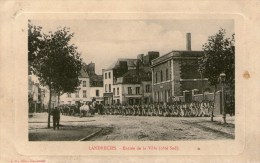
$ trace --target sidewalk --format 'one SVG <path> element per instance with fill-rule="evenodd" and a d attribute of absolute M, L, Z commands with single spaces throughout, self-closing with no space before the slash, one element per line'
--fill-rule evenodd
<path fill-rule="evenodd" d="M 94 134 L 102 129 L 100 127 L 96 127 L 91 125 L 86 124 L 89 122 L 96 121 L 88 117 L 82 118 L 70 116 L 61 116 L 61 118 L 60 125 L 61 125 L 59 130 L 53 130 L 52 125 L 52 116 L 51 119 L 51 128 L 47 128 L 47 122 L 48 114 L 46 113 L 34 113 L 32 117 L 30 118 L 29 119 L 29 141 L 79 141 L 79 140 Z"/>

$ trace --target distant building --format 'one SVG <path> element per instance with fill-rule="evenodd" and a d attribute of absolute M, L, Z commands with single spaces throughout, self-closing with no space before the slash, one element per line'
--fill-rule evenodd
<path fill-rule="evenodd" d="M 147 56 L 142 55 L 144 54 L 138 55 L 137 59 L 119 59 L 107 69 L 103 70 L 104 88 L 104 103 L 107 104 L 114 104 L 112 103 L 122 104 L 126 103 L 131 104 L 152 103 L 152 88 L 151 84 L 152 80 L 152 75 L 150 66 L 151 60 L 159 56 L 159 52 L 148 52 Z"/>
<path fill-rule="evenodd" d="M 60 96 L 60 104 L 71 104 L 84 103 L 88 101 L 92 101 L 94 99 L 98 101 L 103 101 L 103 79 L 102 75 L 97 75 L 95 72 L 95 64 L 91 62 L 90 64 L 85 64 L 81 70 L 79 78 L 80 82 L 81 82 L 76 91 L 77 92 L 71 93 L 66 93 Z"/>
<path fill-rule="evenodd" d="M 202 87 L 208 91 L 212 91 L 212 88 L 208 84 L 207 79 L 203 78 L 198 70 L 199 65 L 198 62 L 199 58 L 202 57 L 203 51 L 191 51 L 191 34 L 189 33 L 185 36 L 187 36 L 187 50 L 175 50 L 168 53 L 156 59 L 152 60 L 152 68 L 153 98 L 154 102 L 161 102 L 166 103 L 172 101 L 176 97 L 180 96 L 184 96 L 185 101 L 192 101 L 192 94 L 202 92 Z"/>
<path fill-rule="evenodd" d="M 44 106 L 44 96 L 43 92 L 44 90 L 40 85 L 38 80 L 36 79 L 37 77 L 33 75 L 29 75 L 28 78 L 28 96 L 29 112 L 39 112 L 43 111 L 45 107 Z"/>
<path fill-rule="evenodd" d="M 137 59 L 119 59 L 109 67 L 107 69 L 103 69 L 103 73 L 104 89 L 104 103 L 107 104 L 113 104 L 113 102 L 115 102 L 113 97 L 116 96 L 117 92 L 114 96 L 113 94 L 113 90 L 115 90 L 118 92 L 122 92 L 122 88 L 118 87 L 114 87 L 114 83 L 115 85 L 117 82 L 118 77 L 120 77 L 128 71 L 128 70 L 135 69 L 137 64 Z M 116 101 L 119 102 L 121 101 Z"/>
<path fill-rule="evenodd" d="M 47 110 L 49 106 L 49 101 L 50 93 L 49 89 L 48 89 L 45 87 L 44 86 L 41 90 L 42 97 L 42 101 L 44 105 L 43 106 L 45 110 Z M 58 106 L 58 96 L 53 92 L 52 91 L 51 104 L 51 108 L 53 108 L 57 106 Z"/>
<path fill-rule="evenodd" d="M 103 102 L 103 92 L 104 94 L 103 87 L 103 76 L 101 75 L 92 74 L 91 76 L 90 74 L 90 96 L 91 100 L 95 99 L 96 101 Z"/>
<path fill-rule="evenodd" d="M 152 85 L 151 76 L 151 72 L 150 70 L 146 71 L 142 68 L 138 69 L 140 70 L 136 69 L 130 70 L 121 77 L 117 78 L 117 82 L 113 85 L 113 101 L 114 103 L 131 104 L 129 105 L 138 104 L 147 104 L 152 103 L 152 98 L 151 83 Z"/>

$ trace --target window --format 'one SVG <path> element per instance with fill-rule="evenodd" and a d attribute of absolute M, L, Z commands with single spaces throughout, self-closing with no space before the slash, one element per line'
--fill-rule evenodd
<path fill-rule="evenodd" d="M 113 95 L 115 95 L 115 88 L 113 88 Z"/>
<path fill-rule="evenodd" d="M 83 81 L 83 87 L 86 87 L 86 81 Z"/>
<path fill-rule="evenodd" d="M 86 98 L 88 96 L 86 94 L 86 90 L 83 90 L 83 98 Z"/>
<path fill-rule="evenodd" d="M 166 82 L 168 79 L 168 69 L 166 69 Z"/>
<path fill-rule="evenodd" d="M 119 95 L 119 88 L 117 88 L 117 95 Z"/>
<path fill-rule="evenodd" d="M 140 87 L 136 87 L 136 94 L 140 94 Z"/>
<path fill-rule="evenodd" d="M 117 104 L 120 104 L 120 99 L 117 99 Z"/>
<path fill-rule="evenodd" d="M 132 94 L 132 88 L 130 87 L 128 87 L 128 94 Z"/>
<path fill-rule="evenodd" d="M 107 73 L 105 73 L 105 79 L 107 79 Z"/>
<path fill-rule="evenodd" d="M 79 98 L 79 91 L 76 91 L 76 98 Z"/>
<path fill-rule="evenodd" d="M 105 92 L 107 92 L 107 84 L 105 84 Z"/>
<path fill-rule="evenodd" d="M 67 97 L 70 98 L 71 97 L 71 93 L 67 93 Z"/>
<path fill-rule="evenodd" d="M 109 72 L 108 77 L 110 80 L 111 76 L 111 72 Z"/>
<path fill-rule="evenodd" d="M 111 84 L 109 84 L 109 92 L 111 92 Z"/>
<path fill-rule="evenodd" d="M 99 90 L 96 90 L 96 97 L 99 97 Z"/>
<path fill-rule="evenodd" d="M 163 79 L 163 73 L 161 69 L 161 80 L 160 80 L 162 83 Z"/>
<path fill-rule="evenodd" d="M 150 92 L 150 85 L 146 85 L 146 92 Z"/>

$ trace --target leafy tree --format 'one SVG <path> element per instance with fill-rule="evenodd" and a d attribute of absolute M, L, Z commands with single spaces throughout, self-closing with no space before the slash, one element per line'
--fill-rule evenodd
<path fill-rule="evenodd" d="M 234 39 L 235 34 L 232 35 L 232 38 L 227 38 L 226 36 L 226 32 L 224 29 L 220 29 L 217 33 L 212 36 L 208 36 L 208 41 L 204 44 L 202 50 L 203 48 L 204 53 L 200 61 L 199 62 L 199 71 L 207 78 L 210 83 L 210 84 L 215 86 L 214 97 L 214 101 L 215 99 L 215 95 L 218 83 L 219 83 L 218 78 L 221 73 L 225 73 L 226 75 L 226 83 L 229 87 L 234 97 L 235 79 L 235 48 L 234 50 L 235 37 Z M 213 121 L 213 110 L 212 112 L 211 121 Z"/>
<path fill-rule="evenodd" d="M 34 66 L 35 62 L 34 62 L 38 55 L 39 50 L 41 49 L 43 44 L 42 43 L 42 32 L 41 34 L 42 27 L 33 25 L 29 19 L 28 26 L 28 74 L 32 74 L 34 71 Z"/>
<path fill-rule="evenodd" d="M 34 60 L 33 68 L 35 73 L 38 77 L 41 85 L 49 87 L 50 93 L 49 101 L 48 122 L 48 127 L 50 127 L 50 113 L 52 93 L 56 93 L 59 96 L 64 93 L 67 92 L 71 93 L 75 91 L 80 83 L 78 76 L 80 75 L 80 71 L 82 66 L 82 60 L 79 53 L 77 51 L 77 47 L 73 44 L 69 43 L 74 34 L 69 32 L 69 28 L 65 28 L 59 29 L 55 32 L 51 32 L 42 35 L 41 48 L 37 52 L 37 56 Z"/>

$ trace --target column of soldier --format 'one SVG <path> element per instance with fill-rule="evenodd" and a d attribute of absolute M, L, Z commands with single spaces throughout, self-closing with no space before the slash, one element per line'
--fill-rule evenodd
<path fill-rule="evenodd" d="M 210 116 L 211 113 L 214 108 L 214 103 L 210 101 L 204 101 L 202 102 L 193 102 L 189 103 L 181 102 L 176 102 L 172 104 L 152 104 L 136 105 L 120 104 L 108 105 L 104 105 L 100 103 L 96 105 L 95 109 L 91 111 L 93 116 L 96 113 L 103 115 L 113 115 L 134 116 L 154 116 L 175 117 L 206 117 Z M 77 115 L 77 113 L 81 114 L 77 106 L 73 105 L 67 106 L 69 105 L 64 105 L 60 107 L 60 108 L 63 115 Z"/>
<path fill-rule="evenodd" d="M 162 104 L 142 105 L 109 105 L 104 107 L 104 114 L 113 115 L 121 115 L 140 116 L 158 116 L 185 117 L 204 117 L 209 116 L 214 106 L 211 102 L 198 102 L 186 103 L 182 102 L 184 103 L 166 104 Z"/>

